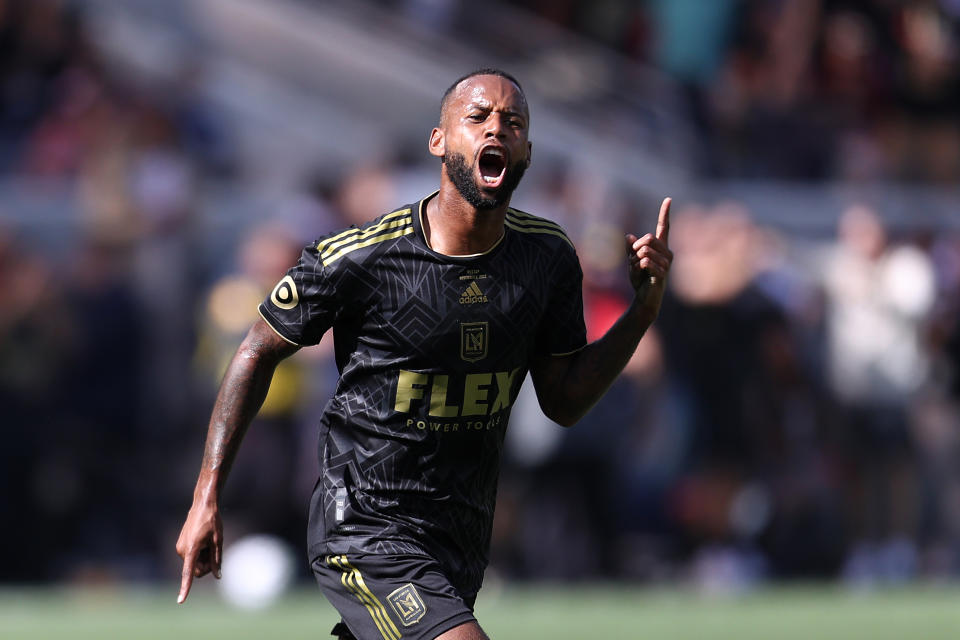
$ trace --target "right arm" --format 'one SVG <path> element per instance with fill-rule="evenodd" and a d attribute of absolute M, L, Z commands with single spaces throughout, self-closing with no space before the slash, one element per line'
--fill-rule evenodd
<path fill-rule="evenodd" d="M 571 354 L 563 356 L 542 356 L 532 359 L 530 371 L 541 407 L 548 417 L 561 425 L 570 426 L 581 418 L 606 392 L 634 354 L 641 339 L 659 312 L 674 254 L 668 246 L 670 198 L 665 198 L 662 202 L 655 234 L 648 234 L 640 238 L 631 234 L 626 237 L 630 281 L 635 293 L 633 302 L 614 325 L 598 340 Z"/>
<path fill-rule="evenodd" d="M 252 327 L 230 363 L 220 387 L 210 420 L 203 457 L 191 507 L 176 546 L 177 552 L 184 560 L 178 603 L 182 603 L 189 593 L 193 578 L 212 572 L 219 579 L 223 536 L 218 504 L 219 497 L 246 430 L 264 401 L 276 366 L 280 361 L 296 352 L 300 348 L 280 337 L 263 319 L 259 319 Z"/>

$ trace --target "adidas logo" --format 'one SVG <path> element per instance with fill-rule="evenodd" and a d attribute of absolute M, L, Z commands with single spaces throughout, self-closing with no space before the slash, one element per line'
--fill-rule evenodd
<path fill-rule="evenodd" d="M 484 303 L 488 302 L 488 298 L 480 289 L 474 280 L 461 295 L 459 299 L 460 304 L 466 305 L 478 303 Z"/>

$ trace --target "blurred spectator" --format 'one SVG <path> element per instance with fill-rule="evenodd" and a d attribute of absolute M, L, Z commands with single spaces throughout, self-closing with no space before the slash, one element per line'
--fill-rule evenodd
<path fill-rule="evenodd" d="M 916 247 L 891 243 L 877 213 L 865 205 L 854 205 L 844 211 L 840 221 L 838 246 L 825 260 L 823 273 L 828 301 L 827 326 L 829 338 L 829 368 L 833 387 L 841 401 L 848 405 L 873 405 L 883 409 L 901 407 L 926 381 L 930 364 L 922 338 L 923 324 L 932 310 L 935 292 L 934 272 L 928 257 Z"/>
<path fill-rule="evenodd" d="M 824 574 L 835 569 L 841 550 L 839 505 L 829 497 L 836 481 L 829 473 L 821 400 L 798 353 L 798 335 L 787 314 L 790 309 L 768 296 L 758 277 L 761 242 L 770 238 L 754 225 L 741 204 L 727 202 L 709 210 L 690 206 L 676 217 L 671 238 L 677 256 L 672 277 L 672 296 L 664 307 L 659 326 L 665 340 L 665 361 L 676 411 L 674 427 L 686 438 L 682 468 L 672 487 L 668 514 L 682 539 L 695 548 L 702 544 L 726 545 L 731 554 L 717 566 L 711 561 L 703 565 L 705 585 L 713 582 L 712 572 L 732 562 L 740 568 L 734 574 L 743 577 L 771 571 L 777 576 Z M 764 550 L 768 567 L 756 564 L 759 549 Z"/>
<path fill-rule="evenodd" d="M 129 249 L 106 238 L 90 236 L 80 244 L 69 268 L 68 288 L 64 301 L 71 328 L 71 341 L 58 386 L 58 410 L 55 438 L 47 442 L 37 460 L 36 474 L 47 495 L 43 503 L 51 506 L 51 529 L 70 530 L 75 543 L 66 548 L 55 569 L 67 577 L 132 578 L 154 575 L 150 555 L 155 541 L 151 523 L 151 480 L 137 471 L 145 468 L 141 457 L 145 441 L 136 429 L 142 408 L 143 372 L 146 368 L 143 325 L 131 275 Z M 56 484 L 67 476 L 74 490 L 64 494 Z"/>
<path fill-rule="evenodd" d="M 51 265 L 20 246 L 19 238 L 0 227 L 0 405 L 3 409 L 5 443 L 0 452 L 0 508 L 7 524 L 0 532 L 0 539 L 9 548 L 23 551 L 12 555 L 0 570 L 0 580 L 30 581 L 48 578 L 52 573 L 54 559 L 28 550 L 56 547 L 51 537 L 55 532 L 48 525 L 60 509 L 61 501 L 77 494 L 73 475 L 63 479 L 69 481 L 62 487 L 47 487 L 37 465 L 57 442 L 56 415 L 61 406 L 58 384 L 65 362 L 66 349 L 71 345 L 71 323 L 63 310 L 65 293 Z"/>
<path fill-rule="evenodd" d="M 22 0 L 7 0 L 0 5 L 0 151 L 0 166 L 9 169 L 14 162 L 24 137 L 56 101 L 56 88 L 58 79 L 74 60 L 84 58 L 84 38 L 80 24 L 72 10 L 65 3 L 54 0 L 40 0 L 29 2 Z"/>
<path fill-rule="evenodd" d="M 57 78 L 57 101 L 28 137 L 23 153 L 22 170 L 32 176 L 68 178 L 74 176 L 102 135 L 112 124 L 112 118 L 117 117 L 117 106 L 109 98 L 101 81 L 91 70 L 74 66 Z"/>
<path fill-rule="evenodd" d="M 297 485 L 305 438 L 301 438 L 299 413 L 310 395 L 306 386 L 315 383 L 310 378 L 304 353 L 278 364 L 268 394 L 246 437 L 249 441 L 238 456 L 231 473 L 231 482 L 224 494 L 224 513 L 234 524 L 227 527 L 238 535 L 247 533 L 271 532 L 282 536 L 294 545 L 301 545 L 306 526 L 304 511 Z M 220 381 L 238 345 L 258 317 L 258 307 L 290 266 L 296 263 L 302 247 L 288 229 L 278 223 L 266 223 L 250 229 L 237 251 L 237 270 L 229 272 L 212 285 L 202 308 L 197 349 L 194 358 L 203 391 L 198 411 L 209 413 Z M 317 427 L 311 423 L 308 427 L 311 432 Z"/>
<path fill-rule="evenodd" d="M 656 61 L 660 67 L 684 83 L 693 86 L 709 83 L 716 75 L 718 64 L 722 59 L 722 53 L 729 45 L 739 0 L 718 0 L 708 3 L 703 3 L 697 0 L 654 0 L 648 3 L 648 9 L 653 19 L 651 27 L 656 40 Z"/>
<path fill-rule="evenodd" d="M 345 175 L 335 198 L 337 208 L 341 213 L 348 225 L 358 225 L 385 213 L 395 202 L 393 196 L 394 188 L 388 168 L 374 164 L 357 167 Z"/>
<path fill-rule="evenodd" d="M 695 467 L 738 462 L 753 466 L 763 463 L 761 452 L 753 449 L 760 443 L 754 438 L 763 431 L 748 422 L 744 400 L 744 388 L 761 370 L 758 359 L 766 333 L 782 323 L 779 311 L 751 282 L 754 275 L 754 229 L 742 207 L 731 203 L 709 212 L 684 211 L 678 217 L 671 236 L 678 257 L 672 279 L 673 287 L 669 305 L 665 305 L 661 327 L 666 343 L 666 361 L 676 381 L 687 395 L 693 438 L 690 456 Z"/>
<path fill-rule="evenodd" d="M 853 205 L 841 215 L 837 248 L 823 259 L 824 284 L 827 297 L 828 375 L 841 412 L 848 473 L 848 509 L 852 517 L 853 546 L 846 571 L 851 579 L 871 581 L 882 576 L 885 556 L 894 555 L 903 579 L 912 576 L 915 551 L 910 541 L 917 535 L 918 515 L 917 470 L 910 421 L 910 403 L 929 377 L 930 361 L 923 339 L 924 324 L 931 312 L 935 293 L 934 271 L 926 254 L 913 246 L 892 244 L 877 213 L 865 205 Z"/>
<path fill-rule="evenodd" d="M 894 177 L 954 184 L 960 177 L 960 75 L 958 71 L 957 23 L 949 23 L 946 15 L 933 4 L 908 2 L 902 9 L 900 15 L 899 43 L 904 55 L 898 62 L 896 92 L 897 116 L 884 138 L 895 160 Z"/>

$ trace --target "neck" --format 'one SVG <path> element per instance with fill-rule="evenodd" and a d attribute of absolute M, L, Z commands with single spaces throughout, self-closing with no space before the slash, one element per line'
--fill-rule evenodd
<path fill-rule="evenodd" d="M 461 256 L 483 253 L 493 248 L 502 237 L 504 232 L 504 221 L 509 202 L 494 209 L 478 210 L 466 202 L 454 185 L 444 181 L 438 194 L 428 202 L 423 221 L 424 232 L 427 242 L 433 250 L 444 255 Z"/>

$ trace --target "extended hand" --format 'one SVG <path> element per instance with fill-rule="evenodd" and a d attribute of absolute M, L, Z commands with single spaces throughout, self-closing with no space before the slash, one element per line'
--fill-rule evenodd
<path fill-rule="evenodd" d="M 626 236 L 626 248 L 629 259 L 629 270 L 630 280 L 635 292 L 635 304 L 639 305 L 641 311 L 652 321 L 658 314 L 665 289 L 667 276 L 673 259 L 673 252 L 668 248 L 670 198 L 666 197 L 662 202 L 655 234 L 647 234 L 638 239 L 633 233 Z"/>
<path fill-rule="evenodd" d="M 216 508 L 212 506 L 199 506 L 195 504 L 191 509 L 179 537 L 176 547 L 177 552 L 184 561 L 177 603 L 183 603 L 189 593 L 194 577 L 201 577 L 212 571 L 216 578 L 220 578 L 222 543 L 223 536 L 221 519 Z"/>

